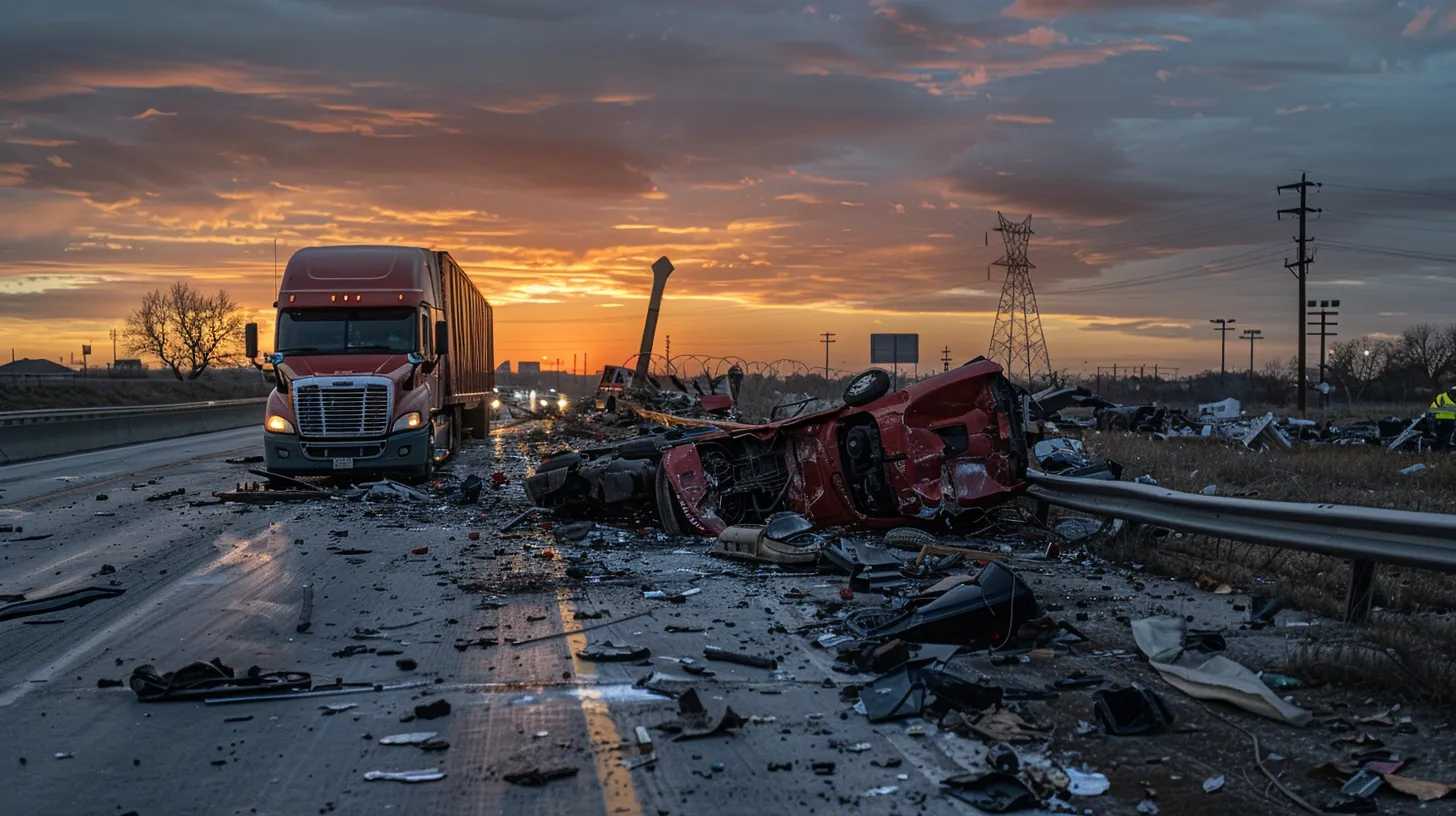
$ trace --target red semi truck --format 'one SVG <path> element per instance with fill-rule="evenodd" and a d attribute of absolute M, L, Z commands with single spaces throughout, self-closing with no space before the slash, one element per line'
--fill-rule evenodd
<path fill-rule="evenodd" d="M 490 304 L 447 252 L 395 246 L 331 246 L 300 249 L 288 261 L 279 292 L 274 351 L 265 358 L 271 370 L 258 363 L 258 325 L 246 326 L 246 353 L 277 385 L 268 398 L 264 432 L 264 453 L 268 471 L 287 475 L 390 474 L 415 479 L 430 478 L 436 464 L 458 451 L 466 429 L 484 439 L 494 407 L 493 313 Z"/>

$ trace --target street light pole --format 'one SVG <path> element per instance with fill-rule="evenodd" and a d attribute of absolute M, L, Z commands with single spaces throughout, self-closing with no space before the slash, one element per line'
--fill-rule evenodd
<path fill-rule="evenodd" d="M 1240 338 L 1247 339 L 1250 343 L 1250 350 L 1249 373 L 1251 385 L 1254 372 L 1254 345 L 1255 341 L 1265 339 L 1261 336 L 1263 331 L 1256 329 L 1244 329 Z"/>
<path fill-rule="evenodd" d="M 1326 378 L 1326 346 L 1327 338 L 1338 336 L 1336 332 L 1332 332 L 1328 329 L 1339 324 L 1328 320 L 1329 317 L 1337 316 L 1341 300 L 1306 300 L 1306 315 L 1310 318 L 1318 318 L 1318 321 L 1307 321 L 1307 326 L 1318 326 L 1320 341 L 1319 373 L 1320 403 L 1321 408 L 1328 408 L 1328 398 Z"/>
<path fill-rule="evenodd" d="M 1210 319 L 1209 322 L 1217 325 L 1216 331 L 1220 332 L 1221 340 L 1220 373 L 1220 385 L 1224 388 L 1226 377 L 1226 334 L 1234 329 L 1228 328 L 1237 321 L 1234 319 Z"/>

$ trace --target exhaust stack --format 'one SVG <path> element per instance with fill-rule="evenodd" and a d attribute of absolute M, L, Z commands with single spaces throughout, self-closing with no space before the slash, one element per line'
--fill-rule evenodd
<path fill-rule="evenodd" d="M 648 307 L 641 345 L 634 375 L 634 383 L 645 384 L 655 337 L 655 330 L 663 292 L 669 275 L 674 271 L 674 267 L 666 256 L 662 256 L 651 266 L 654 276 L 653 287 Z"/>

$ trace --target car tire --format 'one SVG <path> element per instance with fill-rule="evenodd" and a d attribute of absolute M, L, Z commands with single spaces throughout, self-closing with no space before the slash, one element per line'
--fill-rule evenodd
<path fill-rule="evenodd" d="M 887 532 L 884 537 L 884 543 L 886 547 L 904 550 L 914 550 L 929 545 L 939 544 L 937 537 L 930 533 L 916 528 L 903 527 L 893 529 Z"/>
<path fill-rule="evenodd" d="M 852 407 L 859 407 L 875 401 L 888 393 L 891 385 L 891 377 L 885 370 L 877 368 L 871 368 L 855 376 L 846 387 L 844 394 L 844 403 Z"/>
<path fill-rule="evenodd" d="M 666 536 L 681 536 L 687 533 L 688 526 L 684 515 L 678 505 L 678 500 L 669 480 L 664 463 L 659 462 L 655 480 L 655 491 L 659 520 Z"/>

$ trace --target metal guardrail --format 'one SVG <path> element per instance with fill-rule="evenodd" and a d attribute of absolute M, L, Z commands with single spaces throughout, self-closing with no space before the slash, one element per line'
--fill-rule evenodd
<path fill-rule="evenodd" d="M 1373 601 L 1375 563 L 1456 572 L 1456 515 L 1325 504 L 1293 503 L 1191 494 L 1139 483 L 1070 478 L 1030 471 L 1028 494 L 1044 504 L 1184 532 L 1321 554 L 1349 560 L 1352 564 L 1351 584 L 1347 595 L 1346 622 L 1365 621 Z"/>
<path fill-rule="evenodd" d="M 153 405 L 115 406 L 68 409 L 46 409 L 0 412 L 0 425 L 56 421 L 68 421 L 119 416 L 134 416 L 248 405 L 264 405 L 266 397 L 253 398 Z"/>

